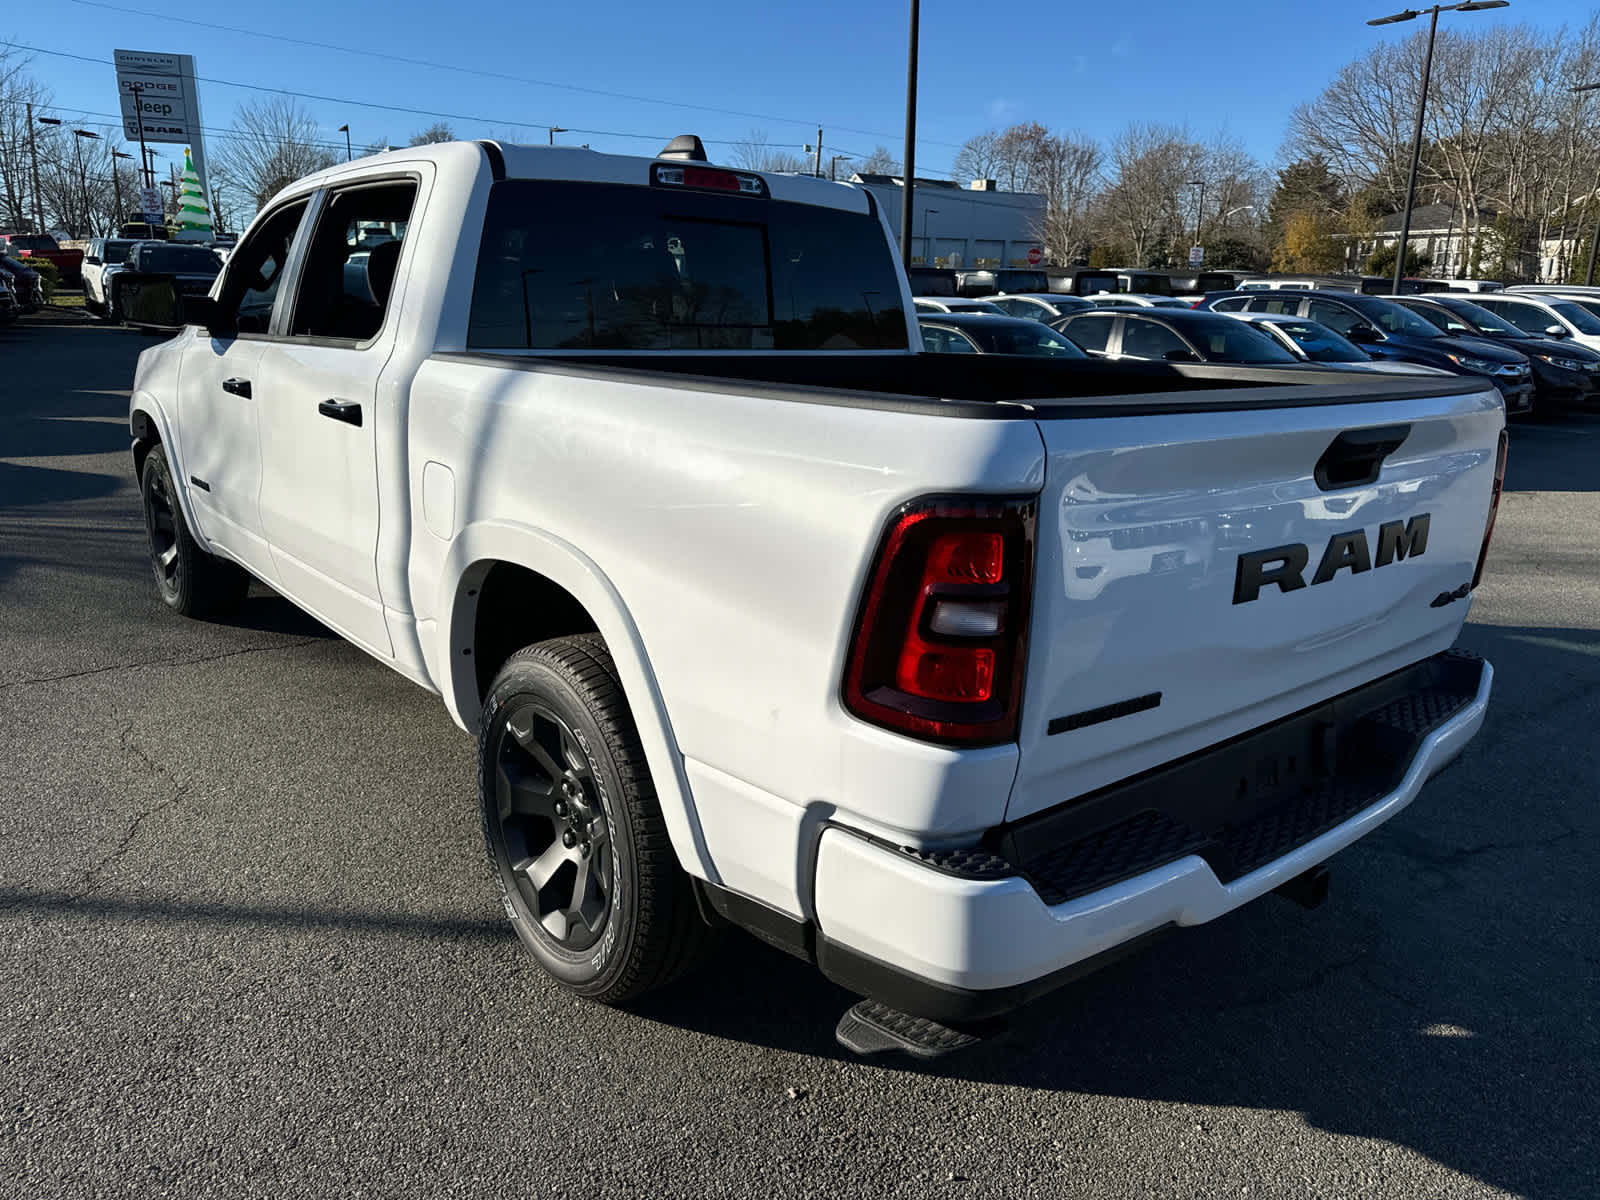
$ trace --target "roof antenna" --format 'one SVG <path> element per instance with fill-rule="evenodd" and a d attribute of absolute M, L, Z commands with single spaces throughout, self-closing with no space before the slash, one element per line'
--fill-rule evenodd
<path fill-rule="evenodd" d="M 700 138 L 694 135 L 679 135 L 669 142 L 657 156 L 660 159 L 681 160 L 703 162 L 708 161 L 704 146 Z"/>

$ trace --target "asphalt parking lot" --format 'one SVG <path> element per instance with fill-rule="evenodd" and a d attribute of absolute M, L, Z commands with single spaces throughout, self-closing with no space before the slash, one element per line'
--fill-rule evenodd
<path fill-rule="evenodd" d="M 0 1196 L 580 1196 L 1591 1197 L 1600 1194 L 1600 887 L 1600 417 L 1517 426 L 1490 567 L 1462 641 L 1497 668 L 1491 718 L 1464 758 L 1389 826 L 1334 860 L 1332 900 L 1312 913 L 1273 898 L 1168 941 L 1033 1005 L 1003 1038 L 933 1064 L 849 1057 L 831 1037 L 848 997 L 802 965 L 741 936 L 701 975 L 629 1014 L 576 1001 L 545 980 L 508 931 L 484 866 L 473 791 L 473 746 L 430 697 L 260 588 L 231 624 L 189 624 L 161 608 L 149 575 L 127 446 L 126 393 L 144 336 L 57 314 L 0 334 Z"/>

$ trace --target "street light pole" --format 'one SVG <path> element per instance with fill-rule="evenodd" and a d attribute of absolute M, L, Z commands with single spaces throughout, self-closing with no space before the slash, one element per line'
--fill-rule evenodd
<path fill-rule="evenodd" d="M 1205 182 L 1202 178 L 1189 181 L 1190 186 L 1197 186 L 1199 190 L 1198 195 L 1195 242 L 1196 246 L 1202 244 L 1203 207 L 1204 201 Z"/>
<path fill-rule="evenodd" d="M 1426 10 L 1405 10 L 1399 13 L 1366 21 L 1368 25 L 1375 26 L 1412 20 L 1425 11 L 1430 13 L 1430 27 L 1416 112 L 1411 161 L 1392 285 L 1392 294 L 1400 294 L 1419 164 L 1426 100 L 1429 87 L 1438 16 L 1441 11 L 1477 11 L 1509 6 L 1509 0 L 1468 0 L 1468 2 L 1448 5 L 1436 5 Z"/>
<path fill-rule="evenodd" d="M 347 162 L 351 161 L 353 157 L 350 132 L 348 124 L 340 126 L 338 131 L 345 133 L 347 145 Z"/>
<path fill-rule="evenodd" d="M 904 265 L 909 267 L 911 263 L 912 227 L 914 209 L 914 172 L 918 60 L 919 0 L 910 0 L 905 140 L 905 154 L 901 222 L 901 252 Z"/>
<path fill-rule="evenodd" d="M 549 136 L 549 145 L 554 146 L 554 136 L 558 133 L 568 132 L 570 130 L 565 127 L 552 126 L 547 127 Z"/>
<path fill-rule="evenodd" d="M 75 145 L 80 173 L 80 192 L 82 200 L 83 228 L 87 235 L 92 235 L 92 225 L 87 187 L 86 166 L 83 160 L 81 145 L 84 138 L 99 139 L 99 133 L 75 128 L 71 131 L 75 137 Z"/>
<path fill-rule="evenodd" d="M 852 156 L 846 155 L 833 155 L 830 159 L 830 181 L 836 181 L 836 166 L 838 161 L 847 160 Z"/>

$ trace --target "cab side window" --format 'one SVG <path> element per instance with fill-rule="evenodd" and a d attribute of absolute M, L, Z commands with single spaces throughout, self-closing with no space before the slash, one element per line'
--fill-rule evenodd
<path fill-rule="evenodd" d="M 265 334 L 270 333 L 273 309 L 291 247 L 306 211 L 306 201 L 302 200 L 291 204 L 271 215 L 242 242 L 229 260 L 219 301 L 222 311 L 236 315 L 236 328 L 240 334 Z M 130 253 L 129 266 L 135 265 Z"/>
<path fill-rule="evenodd" d="M 292 335 L 320 337 L 355 343 L 373 339 L 384 325 L 418 184 L 408 180 L 353 187 L 333 193 L 319 217 L 302 272 L 290 329 Z"/>

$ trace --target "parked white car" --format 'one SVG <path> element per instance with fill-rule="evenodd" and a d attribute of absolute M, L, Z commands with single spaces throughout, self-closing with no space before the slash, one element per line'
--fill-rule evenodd
<path fill-rule="evenodd" d="M 111 278 L 125 270 L 128 252 L 136 243 L 136 239 L 106 238 L 93 238 L 87 245 L 81 268 L 85 308 L 91 313 L 114 322 L 120 318 L 113 310 L 110 301 L 111 291 L 109 285 Z"/>
<path fill-rule="evenodd" d="M 971 1040 L 969 1030 L 1160 930 L 1206 922 L 1274 889 L 1310 904 L 1322 897 L 1324 860 L 1403 810 L 1484 721 L 1493 671 L 1455 648 L 1485 556 L 1505 463 L 1504 406 L 1487 379 L 1356 379 L 1294 364 L 1254 380 L 1238 367 L 922 353 L 911 291 L 885 220 L 864 188 L 712 165 L 692 137 L 652 160 L 485 142 L 410 147 L 312 174 L 265 204 L 208 297 L 145 289 L 181 332 L 140 355 L 129 410 L 155 586 L 175 613 L 214 617 L 241 603 L 252 575 L 426 690 L 477 740 L 480 813 L 488 860 L 513 929 L 549 974 L 579 995 L 616 1004 L 658 987 L 696 964 L 712 924 L 744 925 L 868 999 L 845 1014 L 836 1036 L 851 1049 L 934 1053 Z M 354 232 L 374 222 L 400 231 L 347 277 Z M 1115 562 L 1112 581 L 1075 586 L 1079 569 Z"/>
<path fill-rule="evenodd" d="M 915 309 L 922 312 L 939 313 L 971 313 L 1004 316 L 1009 315 L 1005 309 L 986 299 L 954 297 L 925 297 L 919 296 L 914 298 Z"/>
<path fill-rule="evenodd" d="M 1527 333 L 1542 337 L 1570 338 L 1576 343 L 1600 350 L 1600 317 L 1584 303 L 1558 295 L 1507 291 L 1477 295 L 1474 302 Z M 1450 293 L 1435 293 L 1446 296 Z"/>
<path fill-rule="evenodd" d="M 1118 293 L 1102 292 L 1085 297 L 1096 307 L 1151 307 L 1189 309 L 1193 307 L 1192 302 L 1169 296 L 1141 293 Z"/>

